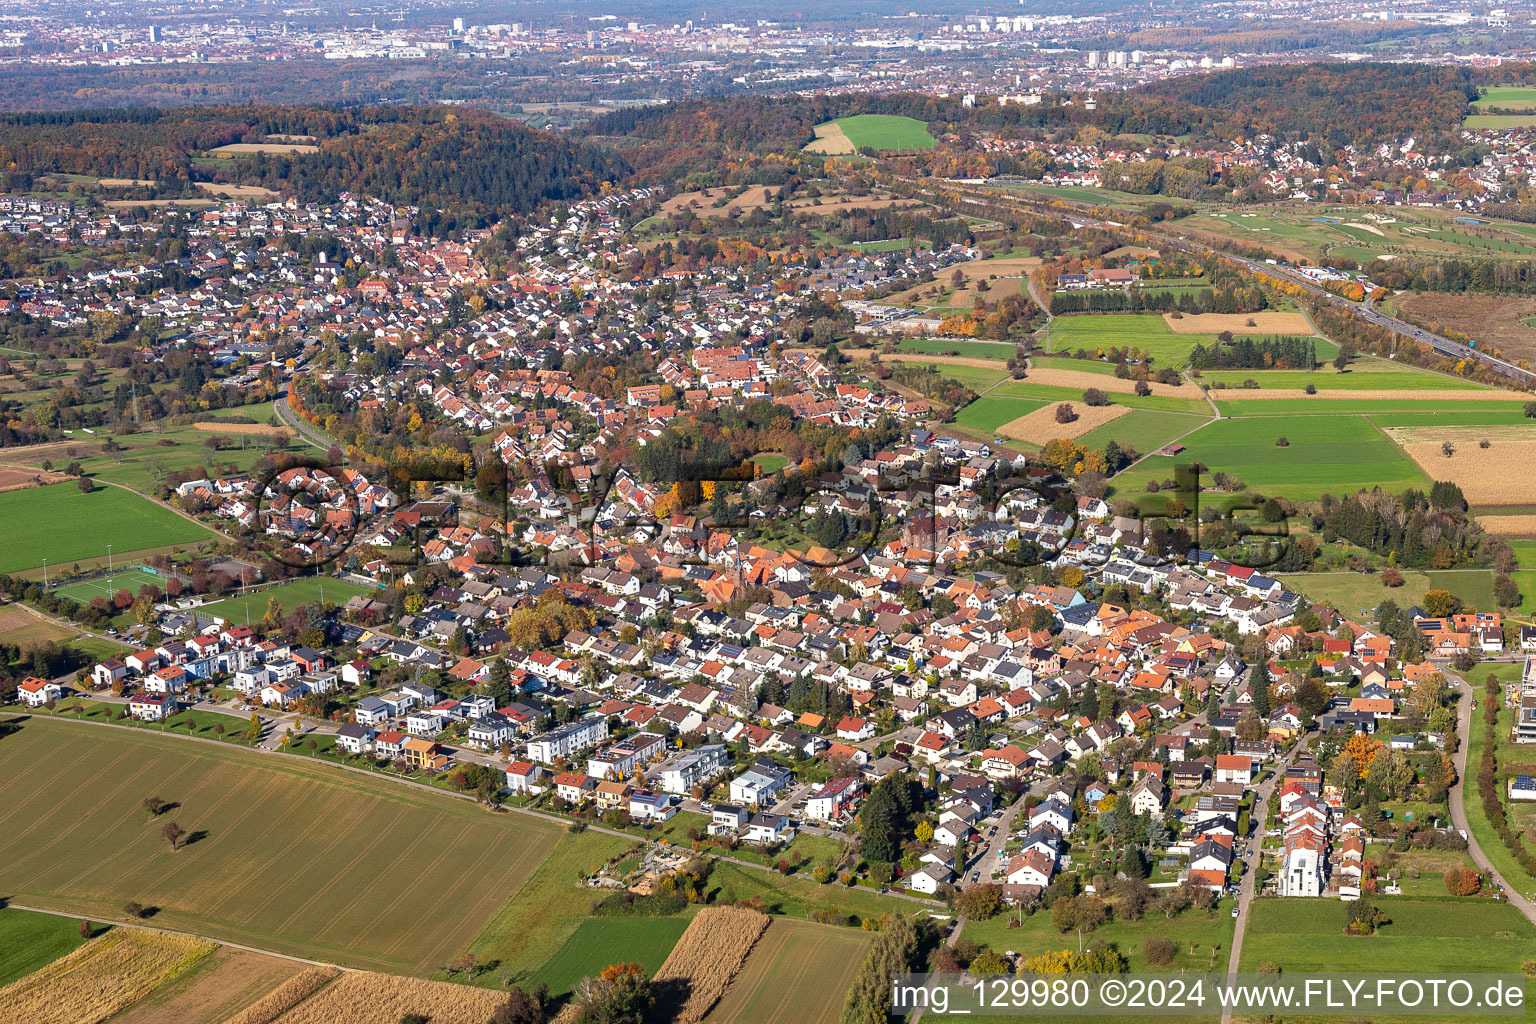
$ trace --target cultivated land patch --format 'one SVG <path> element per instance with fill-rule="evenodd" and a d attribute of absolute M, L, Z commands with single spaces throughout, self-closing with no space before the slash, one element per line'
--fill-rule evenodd
<path fill-rule="evenodd" d="M 272 198 L 280 194 L 273 190 L 257 186 L 226 183 L 198 182 L 197 187 L 202 190 L 221 196 L 233 198 Z"/>
<path fill-rule="evenodd" d="M 1320 388 L 1316 394 L 1308 395 L 1304 388 L 1271 388 L 1249 389 L 1228 387 L 1211 393 L 1222 401 L 1265 399 L 1298 399 L 1326 401 L 1376 399 L 1382 398 L 1381 391 L 1346 388 Z M 1470 402 L 1510 401 L 1529 398 L 1527 394 L 1496 389 L 1447 387 L 1416 389 L 1406 396 L 1417 402 L 1447 401 Z"/>
<path fill-rule="evenodd" d="M 191 937 L 140 929 L 117 928 L 0 990 L 0 1020 L 41 1024 L 100 1024 L 189 969 L 217 948 L 215 944 Z"/>
<path fill-rule="evenodd" d="M 1049 349 L 1055 352 L 1076 352 L 1079 348 L 1091 353 L 1117 348 L 1124 349 L 1136 348 L 1150 356 L 1157 368 L 1169 367 L 1180 368 L 1186 363 L 1190 351 L 1198 341 L 1210 345 L 1217 343 L 1214 336 L 1176 335 L 1159 314 L 1072 314 L 1058 317 L 1052 322 L 1049 333 Z"/>
<path fill-rule="evenodd" d="M 1457 483 L 1469 502 L 1485 505 L 1525 504 L 1536 498 L 1536 440 L 1494 442 L 1486 450 L 1473 443 L 1427 440 L 1404 444 L 1404 450 L 1431 479 Z M 1448 457 L 1443 446 L 1451 443 L 1453 454 Z"/>
<path fill-rule="evenodd" d="M 863 147 L 882 152 L 933 148 L 938 143 L 928 132 L 926 123 L 909 117 L 893 115 L 864 114 L 840 118 L 834 122 L 852 148 L 846 152 L 853 152 Z M 816 126 L 818 137 L 822 126 Z"/>
<path fill-rule="evenodd" d="M 881 196 L 839 196 L 835 195 L 792 201 L 787 205 L 796 213 L 815 215 L 829 215 L 851 210 L 880 210 L 892 208 L 905 208 L 923 205 L 920 201 L 901 197 Z"/>
<path fill-rule="evenodd" d="M 1253 313 L 1221 313 L 1183 314 L 1179 319 L 1164 313 L 1162 318 L 1172 332 L 1179 334 L 1219 334 L 1225 330 L 1237 334 L 1311 335 L 1316 332 L 1304 315 L 1297 312 L 1263 311 Z"/>
<path fill-rule="evenodd" d="M 12 491 L 24 490 L 40 486 L 68 481 L 70 478 L 64 474 L 19 466 L 0 466 L 0 493 Z"/>
<path fill-rule="evenodd" d="M 19 605 L 0 607 L 0 641 L 16 645 L 25 651 L 52 641 L 60 641 L 74 635 L 74 630 L 46 620 Z"/>
<path fill-rule="evenodd" d="M 725 217 L 734 212 L 745 213 L 768 205 L 772 196 L 780 190 L 775 186 L 752 186 L 724 203 L 720 202 L 734 194 L 736 189 L 717 188 L 679 194 L 666 200 L 660 208 L 662 214 L 668 215 L 679 212 L 692 211 L 700 217 Z"/>
<path fill-rule="evenodd" d="M 850 155 L 856 152 L 854 145 L 836 121 L 814 126 L 815 139 L 802 148 L 807 152 L 825 155 Z"/>
<path fill-rule="evenodd" d="M 301 759 L 260 755 L 234 746 L 55 719 L 31 718 L 0 745 L 0 768 L 11 794 L 0 808 L 0 890 L 36 906 L 87 916 L 116 916 L 127 899 L 160 907 L 155 923 L 282 953 L 413 974 L 430 974 L 465 943 L 543 859 L 560 835 L 559 827 L 524 815 L 492 815 L 470 802 Z M 169 816 L 201 839 L 172 853 L 139 804 L 151 794 L 180 804 Z M 380 887 L 379 881 L 407 871 L 426 872 L 434 884 Z"/>
<path fill-rule="evenodd" d="M 225 947 L 221 947 L 186 973 L 155 991 L 112 1019 L 111 1024 L 161 1024 L 170 1020 L 180 1024 L 222 1024 L 231 1016 L 305 969 L 305 965 L 298 962 Z"/>
<path fill-rule="evenodd" d="M 769 923 L 768 915 L 747 908 L 721 906 L 705 908 L 698 913 L 653 978 L 655 984 L 662 987 L 663 995 L 677 1009 L 672 1019 L 678 1024 L 695 1024 L 706 1016 L 726 990 Z"/>
<path fill-rule="evenodd" d="M 196 430 L 211 433 L 246 434 L 264 436 L 273 436 L 292 433 L 286 427 L 263 424 L 256 424 L 234 423 L 226 421 L 210 421 L 193 424 Z"/>
<path fill-rule="evenodd" d="M 506 998 L 502 992 L 415 978 L 406 978 L 366 972 L 350 972 L 343 975 L 282 1016 L 279 1024 L 384 1024 L 401 1020 L 410 1014 L 419 1014 L 433 1024 L 483 1024 Z"/>
<path fill-rule="evenodd" d="M 1050 404 L 999 426 L 996 431 L 1000 435 L 1042 446 L 1052 439 L 1059 438 L 1075 439 L 1106 425 L 1131 411 L 1128 407 L 1113 404 L 1095 407 L 1072 402 L 1077 418 L 1069 423 L 1057 423 L 1056 412 L 1060 404 Z"/>
<path fill-rule="evenodd" d="M 874 937 L 868 932 L 775 917 L 707 1020 L 721 1024 L 828 1024 L 836 1020 L 854 976 Z"/>
<path fill-rule="evenodd" d="M 1526 110 L 1536 108 L 1536 88 L 1512 84 L 1491 86 L 1482 89 L 1478 99 L 1472 102 L 1476 109 L 1497 108 L 1515 110 Z"/>
<path fill-rule="evenodd" d="M 1026 382 L 1051 386 L 1083 389 L 1096 388 L 1102 391 L 1118 394 L 1135 394 L 1136 381 L 1091 372 L 1053 368 L 1032 368 L 1027 373 Z M 1154 381 L 1148 381 L 1152 396 L 1170 397 L 1191 400 L 1200 400 L 1204 396 L 1198 386 L 1190 384 L 1169 385 Z"/>
<path fill-rule="evenodd" d="M 549 962 L 535 974 L 526 987 L 547 984 L 552 995 L 561 995 L 572 990 L 584 977 L 596 977 L 605 967 L 622 962 L 637 962 L 651 975 L 660 968 L 690 923 L 688 918 L 680 917 L 662 918 L 630 917 L 596 917 L 582 921 L 572 935 Z"/>
<path fill-rule="evenodd" d="M 0 988 L 73 951 L 87 940 L 78 935 L 78 922 L 73 919 L 7 907 L 0 909 Z"/>
<path fill-rule="evenodd" d="M 318 152 L 319 146 L 311 144 L 287 143 L 238 143 L 213 148 L 207 152 L 215 156 L 232 156 L 262 153 L 273 154 L 297 154 Z"/>
<path fill-rule="evenodd" d="M 155 503 L 118 487 L 99 487 L 90 493 L 81 493 L 74 484 L 55 484 L 43 487 L 0 494 L 0 523 L 6 524 L 5 541 L 0 546 L 0 573 L 40 566 L 44 558 L 54 566 L 104 554 L 108 542 L 119 556 L 135 551 L 181 543 L 191 544 L 213 538 L 212 532 Z"/>
<path fill-rule="evenodd" d="M 1536 536 L 1536 515 L 1520 514 L 1516 515 L 1480 515 L 1476 517 L 1479 524 L 1486 532 L 1504 536 Z"/>

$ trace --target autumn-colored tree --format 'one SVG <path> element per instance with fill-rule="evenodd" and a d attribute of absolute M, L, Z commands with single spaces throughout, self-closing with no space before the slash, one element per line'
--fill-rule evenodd
<path fill-rule="evenodd" d="M 1443 873 L 1443 883 L 1448 893 L 1453 896 L 1469 896 L 1477 894 L 1481 886 L 1481 877 L 1477 871 L 1468 867 L 1454 867 Z"/>
<path fill-rule="evenodd" d="M 1345 745 L 1343 752 L 1349 754 L 1360 779 L 1364 779 L 1368 773 L 1371 765 L 1383 748 L 1383 743 L 1364 733 L 1356 732 Z"/>

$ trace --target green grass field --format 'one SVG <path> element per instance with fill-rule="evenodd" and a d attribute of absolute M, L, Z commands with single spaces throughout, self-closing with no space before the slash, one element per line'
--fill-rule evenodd
<path fill-rule="evenodd" d="M 340 605 L 352 596 L 376 593 L 376 589 L 331 577 L 307 576 L 247 594 L 203 605 L 196 610 L 202 615 L 225 618 L 237 624 L 245 624 L 248 615 L 251 622 L 259 621 L 265 613 L 269 601 L 275 598 L 285 613 L 298 607 L 319 602 L 322 598 L 329 603 Z"/>
<path fill-rule="evenodd" d="M 531 979 L 530 985 L 547 984 L 552 995 L 564 995 L 585 977 L 595 977 L 604 967 L 621 962 L 637 962 L 651 975 L 660 967 L 690 922 L 689 916 L 661 918 L 621 917 L 591 918 L 581 921 L 572 935 L 556 953 Z"/>
<path fill-rule="evenodd" d="M 866 114 L 840 118 L 835 121 L 856 149 L 870 148 L 879 151 L 911 150 L 932 148 L 938 143 L 929 133 L 925 122 L 902 116 Z"/>
<path fill-rule="evenodd" d="M 761 453 L 752 457 L 751 461 L 760 466 L 766 476 L 786 467 L 789 463 L 789 459 L 785 456 L 775 453 Z"/>
<path fill-rule="evenodd" d="M 998 427 L 1045 405 L 1045 401 L 1006 397 L 985 396 L 964 407 L 955 417 L 955 421 L 961 425 L 983 433 L 995 432 Z"/>
<path fill-rule="evenodd" d="M 212 464 L 233 465 L 241 472 L 248 472 L 255 461 L 269 449 L 263 437 L 247 436 L 242 450 L 238 435 L 225 435 L 235 439 L 234 447 L 213 452 L 205 443 L 215 434 L 198 430 L 190 425 L 143 432 L 118 439 L 121 450 L 87 456 L 79 459 L 85 472 L 96 479 L 122 484 L 145 493 L 152 493 L 155 486 L 167 473 L 202 467 L 211 471 Z M 264 424 L 273 416 L 271 402 L 209 412 L 205 418 L 210 421 L 240 415 Z M 320 455 L 317 449 L 295 442 L 283 450 Z M 75 439 L 85 443 L 85 439 L 77 433 Z"/>
<path fill-rule="evenodd" d="M 559 826 L 521 815 L 493 815 L 467 801 L 301 760 L 168 736 L 34 717 L 0 742 L 0 771 L 8 780 L 8 798 L 0 808 L 0 890 L 26 903 L 85 916 L 118 916 L 126 899 L 160 907 L 156 924 L 284 953 L 396 973 L 426 976 L 458 951 L 511 893 L 516 893 L 562 838 Z M 173 853 L 139 804 L 151 794 L 179 804 L 166 816 L 203 838 Z"/>
<path fill-rule="evenodd" d="M 1482 88 L 1478 99 L 1473 102 L 1474 107 L 1480 109 L 1491 107 L 1516 110 L 1536 108 L 1536 87 L 1516 85 L 1499 85 Z"/>
<path fill-rule="evenodd" d="M 1135 347 L 1150 355 L 1157 367 L 1182 367 L 1196 342 L 1210 346 L 1216 342 L 1214 335 L 1175 334 L 1158 314 L 1091 314 L 1062 316 L 1055 319 L 1051 325 L 1049 347 L 1051 351 L 1075 351 L 1080 348 L 1092 352 L 1103 349 Z"/>
<path fill-rule="evenodd" d="M 1447 570 L 1431 572 L 1403 571 L 1404 585 L 1394 588 L 1382 587 L 1379 575 L 1343 571 L 1338 572 L 1284 574 L 1278 576 L 1287 587 L 1315 601 L 1326 603 L 1346 615 L 1372 617 L 1378 605 L 1389 598 L 1403 609 L 1421 603 L 1426 592 L 1431 589 L 1445 589 L 1457 596 L 1469 607 L 1486 611 L 1499 610 L 1492 593 L 1493 573 L 1489 570 Z"/>
<path fill-rule="evenodd" d="M 1111 439 L 1142 454 L 1155 450 L 1207 421 L 1208 417 L 1190 413 L 1135 409 L 1129 413 L 1079 438 L 1077 442 L 1090 448 L 1102 449 Z"/>
<path fill-rule="evenodd" d="M 1187 399 L 1156 393 L 1154 384 L 1154 395 L 1144 396 L 1121 392 L 1106 392 L 1109 402 L 1131 408 L 1202 415 L 1209 415 L 1209 404 L 1197 399 Z M 985 397 L 1006 397 L 1035 399 L 1044 402 L 1057 402 L 1064 401 L 1081 402 L 1084 389 L 1034 383 L 1027 380 L 1002 383 Z"/>
<path fill-rule="evenodd" d="M 81 493 L 74 483 L 64 483 L 0 494 L 0 522 L 6 523 L 6 542 L 0 549 L 0 573 L 40 566 L 45 558 L 51 565 L 63 567 L 76 560 L 105 555 L 108 542 L 119 558 L 131 552 L 177 544 L 194 544 L 216 536 L 209 531 L 144 498 L 118 488 L 100 487 L 88 494 Z"/>
<path fill-rule="evenodd" d="M 1435 374 L 1399 370 L 1383 366 L 1379 371 L 1373 361 L 1372 369 L 1338 373 L 1331 366 L 1311 372 L 1303 370 L 1202 370 L 1200 380 L 1212 388 L 1213 397 L 1221 397 L 1217 384 L 1224 384 L 1229 388 L 1240 388 L 1246 380 L 1252 379 L 1264 389 L 1303 389 L 1310 384 L 1320 391 L 1339 390 L 1384 391 L 1447 390 L 1486 390 L 1486 386 L 1468 380 Z"/>
<path fill-rule="evenodd" d="M 939 338 L 906 338 L 896 345 L 896 351 L 937 354 L 942 353 L 953 353 L 960 356 L 985 359 L 994 359 L 1003 364 L 1015 355 L 1016 347 L 1013 343 L 982 341 L 968 341 Z"/>
<path fill-rule="evenodd" d="M 78 919 L 37 913 L 9 907 L 0 909 L 0 988 L 44 966 L 73 951 L 86 941 L 79 933 Z"/>
<path fill-rule="evenodd" d="M 1313 501 L 1326 492 L 1337 494 L 1353 493 L 1359 486 L 1377 484 L 1389 492 L 1430 485 L 1410 459 L 1365 418 L 1291 416 L 1216 420 L 1182 440 L 1187 450 L 1176 459 L 1154 459 L 1115 478 L 1121 493 L 1135 493 L 1144 487 L 1147 480 L 1172 477 L 1174 465 L 1201 461 L 1211 474 L 1220 471 L 1236 476 L 1255 491 Z M 1276 439 L 1283 436 L 1290 442 L 1286 448 L 1275 445 Z"/>
<path fill-rule="evenodd" d="M 1473 776 L 1464 783 L 1464 808 L 1470 830 L 1493 869 L 1513 888 L 1527 894 L 1536 889 L 1536 877 L 1525 871 L 1503 842 L 1485 813 L 1475 779 L 1487 744 L 1491 742 L 1500 758 L 1500 771 L 1496 780 L 1511 826 L 1519 830 L 1522 824 L 1529 826 L 1530 810 L 1509 803 L 1503 793 L 1511 758 L 1508 754 L 1511 714 L 1508 709 L 1501 709 L 1494 735 L 1490 736 L 1484 721 L 1481 703 L 1478 710 L 1472 712 L 1467 757 L 1468 773 Z M 1523 665 L 1515 664 L 1494 666 L 1478 666 L 1464 676 L 1480 696 L 1482 684 L 1491 671 L 1506 683 L 1516 681 Z M 1530 760 L 1528 749 L 1522 747 L 1513 760 Z M 1531 839 L 1527 834 L 1526 841 L 1529 846 Z"/>
<path fill-rule="evenodd" d="M 1462 127 L 1472 131 L 1491 130 L 1499 130 L 1528 127 L 1536 124 L 1536 113 L 1530 114 L 1508 114 L 1504 115 L 1486 114 L 1477 114 L 1465 116 Z"/>
<path fill-rule="evenodd" d="M 1115 945 L 1134 971 L 1203 971 L 1211 969 L 1212 953 L 1216 953 L 1216 968 L 1224 971 L 1234 930 L 1230 914 L 1231 900 L 1224 900 L 1209 917 L 1197 911 L 1187 911 L 1170 919 L 1159 913 L 1151 913 L 1136 921 L 1112 920 L 1082 935 L 1084 944 L 1102 939 Z M 1009 914 L 1001 914 L 985 921 L 968 921 L 962 935 L 983 945 L 1001 952 L 1012 950 L 1027 955 L 1077 947 L 1077 933 L 1063 935 L 1052 925 L 1049 912 L 1025 916 L 1021 927 L 1008 928 Z M 1174 940 L 1179 948 L 1175 963 L 1165 968 L 1154 968 L 1141 953 L 1142 940 L 1154 936 L 1163 936 Z"/>
<path fill-rule="evenodd" d="M 1265 963 L 1277 964 L 1285 973 L 1330 972 L 1432 976 L 1434 972 L 1519 972 L 1522 962 L 1536 955 L 1536 928 L 1511 906 L 1488 899 L 1425 899 L 1382 897 L 1376 903 L 1391 921 L 1367 939 L 1343 934 L 1347 905 L 1331 899 L 1258 899 L 1251 905 L 1241 957 L 1240 972 L 1255 972 Z M 1486 1014 L 1455 1017 L 1459 1021 L 1497 1021 L 1500 1016 Z M 1372 1013 L 1370 1019 L 1388 1019 Z"/>
<path fill-rule="evenodd" d="M 719 1024 L 801 1024 L 837 1020 L 854 975 L 873 940 L 873 933 L 801 921 L 774 919 L 707 1020 Z"/>
<path fill-rule="evenodd" d="M 1222 399 L 1220 392 L 1211 395 L 1224 416 L 1249 418 L 1304 415 L 1308 417 L 1328 417 L 1366 415 L 1379 425 L 1388 426 L 1519 423 L 1524 421 L 1521 402 L 1490 401 L 1426 400 L 1408 392 L 1384 392 L 1380 398 L 1360 399 L 1332 399 L 1315 396 L 1290 399 Z"/>

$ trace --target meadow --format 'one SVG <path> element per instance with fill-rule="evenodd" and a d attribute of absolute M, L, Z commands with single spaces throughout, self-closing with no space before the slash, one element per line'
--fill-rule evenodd
<path fill-rule="evenodd" d="M 1053 320 L 1049 332 L 1049 350 L 1058 352 L 1084 349 L 1090 352 L 1111 348 L 1138 348 L 1152 357 L 1155 366 L 1180 368 L 1186 363 L 1190 351 L 1196 343 L 1211 345 L 1215 343 L 1215 335 L 1175 334 L 1158 314 L 1125 314 L 1090 314 L 1061 316 Z"/>
<path fill-rule="evenodd" d="M 76 560 L 106 555 L 106 545 L 111 542 L 115 555 L 122 558 L 130 552 L 181 544 L 191 545 L 214 538 L 213 533 L 148 500 L 116 487 L 101 487 L 84 494 L 72 483 L 64 483 L 0 494 L 0 521 L 7 525 L 5 541 L 0 547 L 0 573 L 40 566 L 45 559 L 50 565 L 63 566 Z"/>
<path fill-rule="evenodd" d="M 79 934 L 79 923 L 76 919 L 32 912 L 10 907 L 0 907 L 0 988 L 74 951 L 87 940 Z"/>
<path fill-rule="evenodd" d="M 1004 363 L 1015 355 L 1016 345 L 1006 342 L 968 341 L 945 338 L 905 338 L 896 345 L 896 351 L 935 354 L 953 353 L 965 357 L 988 359 Z"/>
<path fill-rule="evenodd" d="M 1250 908 L 1240 963 L 1242 973 L 1255 972 L 1265 963 L 1277 964 L 1285 973 L 1326 972 L 1378 974 L 1401 972 L 1420 977 L 1446 972 L 1519 973 L 1522 962 L 1536 956 L 1536 928 L 1511 906 L 1488 899 L 1419 899 L 1405 897 L 1378 899 L 1377 904 L 1390 921 L 1368 939 L 1344 935 L 1347 906 L 1333 899 L 1256 899 Z M 1493 1014 L 1458 1016 L 1457 1020 L 1501 1020 Z M 1371 1019 L 1389 1019 L 1372 1014 Z"/>
<path fill-rule="evenodd" d="M 880 151 L 924 149 L 931 148 L 937 144 L 928 131 L 926 123 L 905 116 L 865 114 L 840 118 L 835 122 L 856 149 L 869 148 Z"/>
<path fill-rule="evenodd" d="M 998 427 L 1047 404 L 1044 400 L 1030 400 L 1007 397 L 984 396 L 967 405 L 956 414 L 955 422 L 961 425 L 983 433 L 994 433 Z"/>
<path fill-rule="evenodd" d="M 1324 493 L 1347 494 L 1366 482 L 1395 493 L 1409 487 L 1427 488 L 1429 484 L 1409 458 L 1365 418 L 1292 416 L 1226 419 L 1211 422 L 1182 440 L 1187 449 L 1174 460 L 1152 459 L 1116 478 L 1119 491 L 1130 494 L 1142 489 L 1148 480 L 1170 478 L 1175 465 L 1198 461 L 1206 466 L 1209 473 L 1224 472 L 1246 482 L 1252 491 L 1286 496 L 1299 500 L 1315 500 Z M 1290 443 L 1286 447 L 1276 446 L 1282 436 Z"/>
<path fill-rule="evenodd" d="M 624 917 L 602 917 L 583 920 L 572 935 L 556 953 L 531 979 L 531 985 L 547 984 L 552 995 L 562 995 L 570 991 L 582 978 L 598 975 L 603 968 L 619 962 L 635 962 L 641 964 L 648 974 L 654 974 L 666 959 L 689 924 L 689 917 L 679 916 L 662 918 Z"/>
<path fill-rule="evenodd" d="M 1287 588 L 1302 594 L 1315 602 L 1326 603 L 1347 615 L 1374 618 L 1375 609 L 1382 601 L 1390 599 L 1403 609 L 1420 603 L 1429 589 L 1445 589 L 1461 599 L 1468 607 L 1487 611 L 1498 610 L 1493 595 L 1493 573 L 1489 570 L 1475 569 L 1426 572 L 1403 571 L 1404 585 L 1392 588 L 1383 587 L 1379 574 L 1367 574 L 1344 571 L 1279 575 Z"/>
<path fill-rule="evenodd" d="M 411 975 L 428 975 L 464 945 L 510 893 L 516 892 L 560 839 L 559 826 L 522 815 L 495 816 L 467 801 L 309 762 L 140 731 L 33 717 L 0 742 L 0 766 L 12 795 L 0 809 L 0 889 L 27 903 L 83 916 L 116 917 L 127 899 L 158 907 L 155 923 L 277 952 Z M 151 794 L 178 804 L 167 816 L 198 837 L 173 853 L 140 804 Z"/>
<path fill-rule="evenodd" d="M 1312 371 L 1300 370 L 1206 370 L 1201 372 L 1200 381 L 1210 386 L 1214 397 L 1220 397 L 1219 385 L 1224 384 L 1228 388 L 1239 388 L 1250 378 L 1263 389 L 1303 389 L 1311 384 L 1320 391 L 1338 390 L 1373 391 L 1462 390 L 1476 391 L 1487 390 L 1485 386 L 1473 381 L 1437 374 L 1401 369 L 1395 364 L 1372 360 L 1369 368 L 1340 373 L 1329 366 Z"/>
<path fill-rule="evenodd" d="M 1155 911 L 1135 921 L 1113 919 L 1083 934 L 1083 944 L 1102 940 L 1113 944 L 1127 958 L 1131 971 L 1202 971 L 1211 969 L 1213 957 L 1218 969 L 1224 970 L 1234 930 L 1230 912 L 1231 900 L 1223 900 L 1211 916 L 1190 909 L 1170 919 Z M 1003 913 L 984 921 L 968 921 L 961 936 L 1000 952 L 1014 951 L 1029 956 L 1061 949 L 1077 948 L 1077 935 L 1062 935 L 1051 922 L 1049 912 L 1037 912 L 1023 918 L 1021 926 L 1008 928 L 1010 914 Z M 1169 937 L 1178 945 L 1178 953 L 1172 965 L 1160 968 L 1149 963 L 1142 954 L 1141 946 L 1144 939 L 1155 936 Z"/>
<path fill-rule="evenodd" d="M 1473 102 L 1473 106 L 1478 109 L 1495 108 L 1516 110 L 1536 108 L 1536 88 L 1514 84 L 1483 87 L 1480 91 L 1479 98 Z"/>

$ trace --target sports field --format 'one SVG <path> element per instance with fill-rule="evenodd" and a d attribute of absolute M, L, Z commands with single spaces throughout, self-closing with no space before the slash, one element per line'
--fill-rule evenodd
<path fill-rule="evenodd" d="M 0 493 L 0 522 L 5 524 L 4 537 L 0 544 L 0 573 L 40 566 L 45 558 L 49 564 L 63 566 L 80 559 L 104 556 L 110 542 L 116 555 L 177 544 L 192 544 L 215 537 L 211 532 L 150 501 L 120 488 L 99 486 L 90 493 L 81 493 L 74 483 L 62 483 L 28 490 Z"/>
<path fill-rule="evenodd" d="M 723 1024 L 820 1024 L 837 1020 L 855 973 L 872 942 L 873 933 L 775 917 L 756 944 L 741 969 L 706 1020 Z"/>
<path fill-rule="evenodd" d="M 69 598 L 81 604 L 88 604 L 96 597 L 110 598 L 123 588 L 137 597 L 141 587 L 148 585 L 164 591 L 167 583 L 167 577 L 134 569 L 127 571 L 118 572 L 114 575 L 72 583 L 55 589 L 56 596 Z"/>
<path fill-rule="evenodd" d="M 145 732 L 34 717 L 0 742 L 0 772 L 8 780 L 6 801 L 0 807 L 0 890 L 25 903 L 87 916 L 118 916 L 127 899 L 160 907 L 156 924 L 284 953 L 412 975 L 429 975 L 458 950 L 543 860 L 561 836 L 558 826 L 520 815 L 493 815 L 467 801 L 309 762 Z M 200 838 L 172 853 L 140 805 L 151 794 L 178 804 L 167 816 Z"/>
<path fill-rule="evenodd" d="M 285 613 L 299 607 L 324 601 L 331 604 L 342 605 L 352 596 L 378 593 L 376 589 L 332 577 L 307 576 L 274 586 L 203 605 L 196 609 L 200 615 L 224 618 L 237 624 L 259 621 L 265 613 L 269 600 L 275 598 Z"/>

